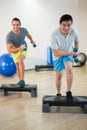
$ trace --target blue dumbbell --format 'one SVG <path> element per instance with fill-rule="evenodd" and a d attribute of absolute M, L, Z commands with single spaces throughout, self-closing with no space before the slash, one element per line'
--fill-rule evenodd
<path fill-rule="evenodd" d="M 78 63 L 80 62 L 78 58 L 76 57 L 75 56 L 74 60 L 77 64 Z"/>
<path fill-rule="evenodd" d="M 38 46 L 34 43 L 33 46 L 35 48 Z"/>
<path fill-rule="evenodd" d="M 77 57 L 78 56 L 73 56 L 75 62 L 78 63 L 79 61 Z M 74 48 L 73 50 L 74 52 L 78 52 L 78 48 Z"/>
<path fill-rule="evenodd" d="M 73 48 L 74 53 L 75 52 L 78 52 L 78 48 Z"/>
<path fill-rule="evenodd" d="M 20 44 L 23 45 L 27 43 L 25 41 L 21 41 Z M 26 48 L 23 49 L 24 51 L 28 49 Z"/>

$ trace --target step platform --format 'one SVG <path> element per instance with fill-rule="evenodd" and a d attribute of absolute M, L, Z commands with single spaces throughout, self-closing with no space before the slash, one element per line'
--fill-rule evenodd
<path fill-rule="evenodd" d="M 53 70 L 54 66 L 52 65 L 35 65 L 35 71 L 46 70 Z"/>
<path fill-rule="evenodd" d="M 25 84 L 24 88 L 21 88 L 20 85 L 14 84 L 2 84 L 0 88 L 0 95 L 3 96 L 7 96 L 8 95 L 8 91 L 17 92 L 27 92 L 31 93 L 31 97 L 37 97 L 37 85 L 36 84 L 30 85 L 32 84 Z"/>
<path fill-rule="evenodd" d="M 50 107 L 53 106 L 66 106 L 70 107 L 75 106 L 73 107 L 78 106 L 82 107 L 83 112 L 86 113 L 87 113 L 87 97 L 85 96 L 74 96 L 72 101 L 67 101 L 66 96 L 60 96 L 60 97 L 52 95 L 48 96 L 50 95 L 45 95 L 42 100 L 42 111 L 45 112 L 50 112 Z"/>

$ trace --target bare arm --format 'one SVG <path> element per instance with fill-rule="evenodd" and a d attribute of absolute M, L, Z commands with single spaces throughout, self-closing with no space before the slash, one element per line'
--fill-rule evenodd
<path fill-rule="evenodd" d="M 35 43 L 30 33 L 28 33 L 27 36 L 29 40 L 30 40 L 32 44 L 36 44 Z"/>
<path fill-rule="evenodd" d="M 75 44 L 75 48 L 79 48 L 79 42 L 76 41 Z"/>
<path fill-rule="evenodd" d="M 71 51 L 73 52 L 65 52 L 54 49 L 52 49 L 52 51 L 54 55 L 59 57 L 71 55 L 76 55 L 76 52 Z"/>
<path fill-rule="evenodd" d="M 9 53 L 15 53 L 19 51 L 19 50 L 23 50 L 25 47 L 25 45 L 21 45 L 21 46 L 17 48 L 13 48 L 15 47 L 11 44 L 7 44 L 6 47 Z"/>

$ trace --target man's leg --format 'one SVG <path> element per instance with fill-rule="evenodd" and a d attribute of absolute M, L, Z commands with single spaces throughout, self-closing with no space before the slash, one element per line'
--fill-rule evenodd
<path fill-rule="evenodd" d="M 58 59 L 54 61 L 54 69 L 56 73 L 56 86 L 57 92 L 57 96 L 61 96 L 61 91 L 60 93 L 61 89 L 61 85 L 62 73 L 64 72 L 62 72 L 65 67 L 64 68 L 63 57 L 61 57 L 59 58 Z"/>
<path fill-rule="evenodd" d="M 56 72 L 56 83 L 57 95 L 62 93 L 60 92 L 61 90 L 61 83 L 62 75 L 62 71 L 60 72 Z"/>
<path fill-rule="evenodd" d="M 73 73 L 72 62 L 66 62 L 65 65 L 66 75 L 67 87 L 67 91 L 71 91 L 71 88 L 73 80 Z"/>
<path fill-rule="evenodd" d="M 16 66 L 17 74 L 20 81 L 21 79 L 21 74 L 20 76 L 19 65 L 17 61 Z"/>
<path fill-rule="evenodd" d="M 24 62 L 23 61 L 25 57 L 22 55 L 21 54 L 18 58 L 18 74 L 20 75 L 18 75 L 21 81 L 22 80 L 24 79 Z"/>
<path fill-rule="evenodd" d="M 21 85 L 21 87 L 24 87 L 25 83 L 24 78 L 24 64 L 23 60 L 25 59 L 27 53 L 27 49 L 26 51 L 20 51 L 14 54 L 12 54 L 14 61 L 16 65 L 17 72 L 19 80 L 20 81 L 16 84 Z"/>
<path fill-rule="evenodd" d="M 65 64 L 66 75 L 67 87 L 67 92 L 66 93 L 67 99 L 71 100 L 73 98 L 72 95 L 71 90 L 73 79 L 73 73 L 72 62 L 67 62 L 63 63 Z"/>

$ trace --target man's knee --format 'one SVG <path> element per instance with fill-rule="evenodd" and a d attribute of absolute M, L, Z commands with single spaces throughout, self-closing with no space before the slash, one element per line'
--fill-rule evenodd
<path fill-rule="evenodd" d="M 67 62 L 66 64 L 65 62 L 65 69 L 67 73 L 72 74 L 72 68 L 73 70 L 72 63 L 71 62 Z"/>

